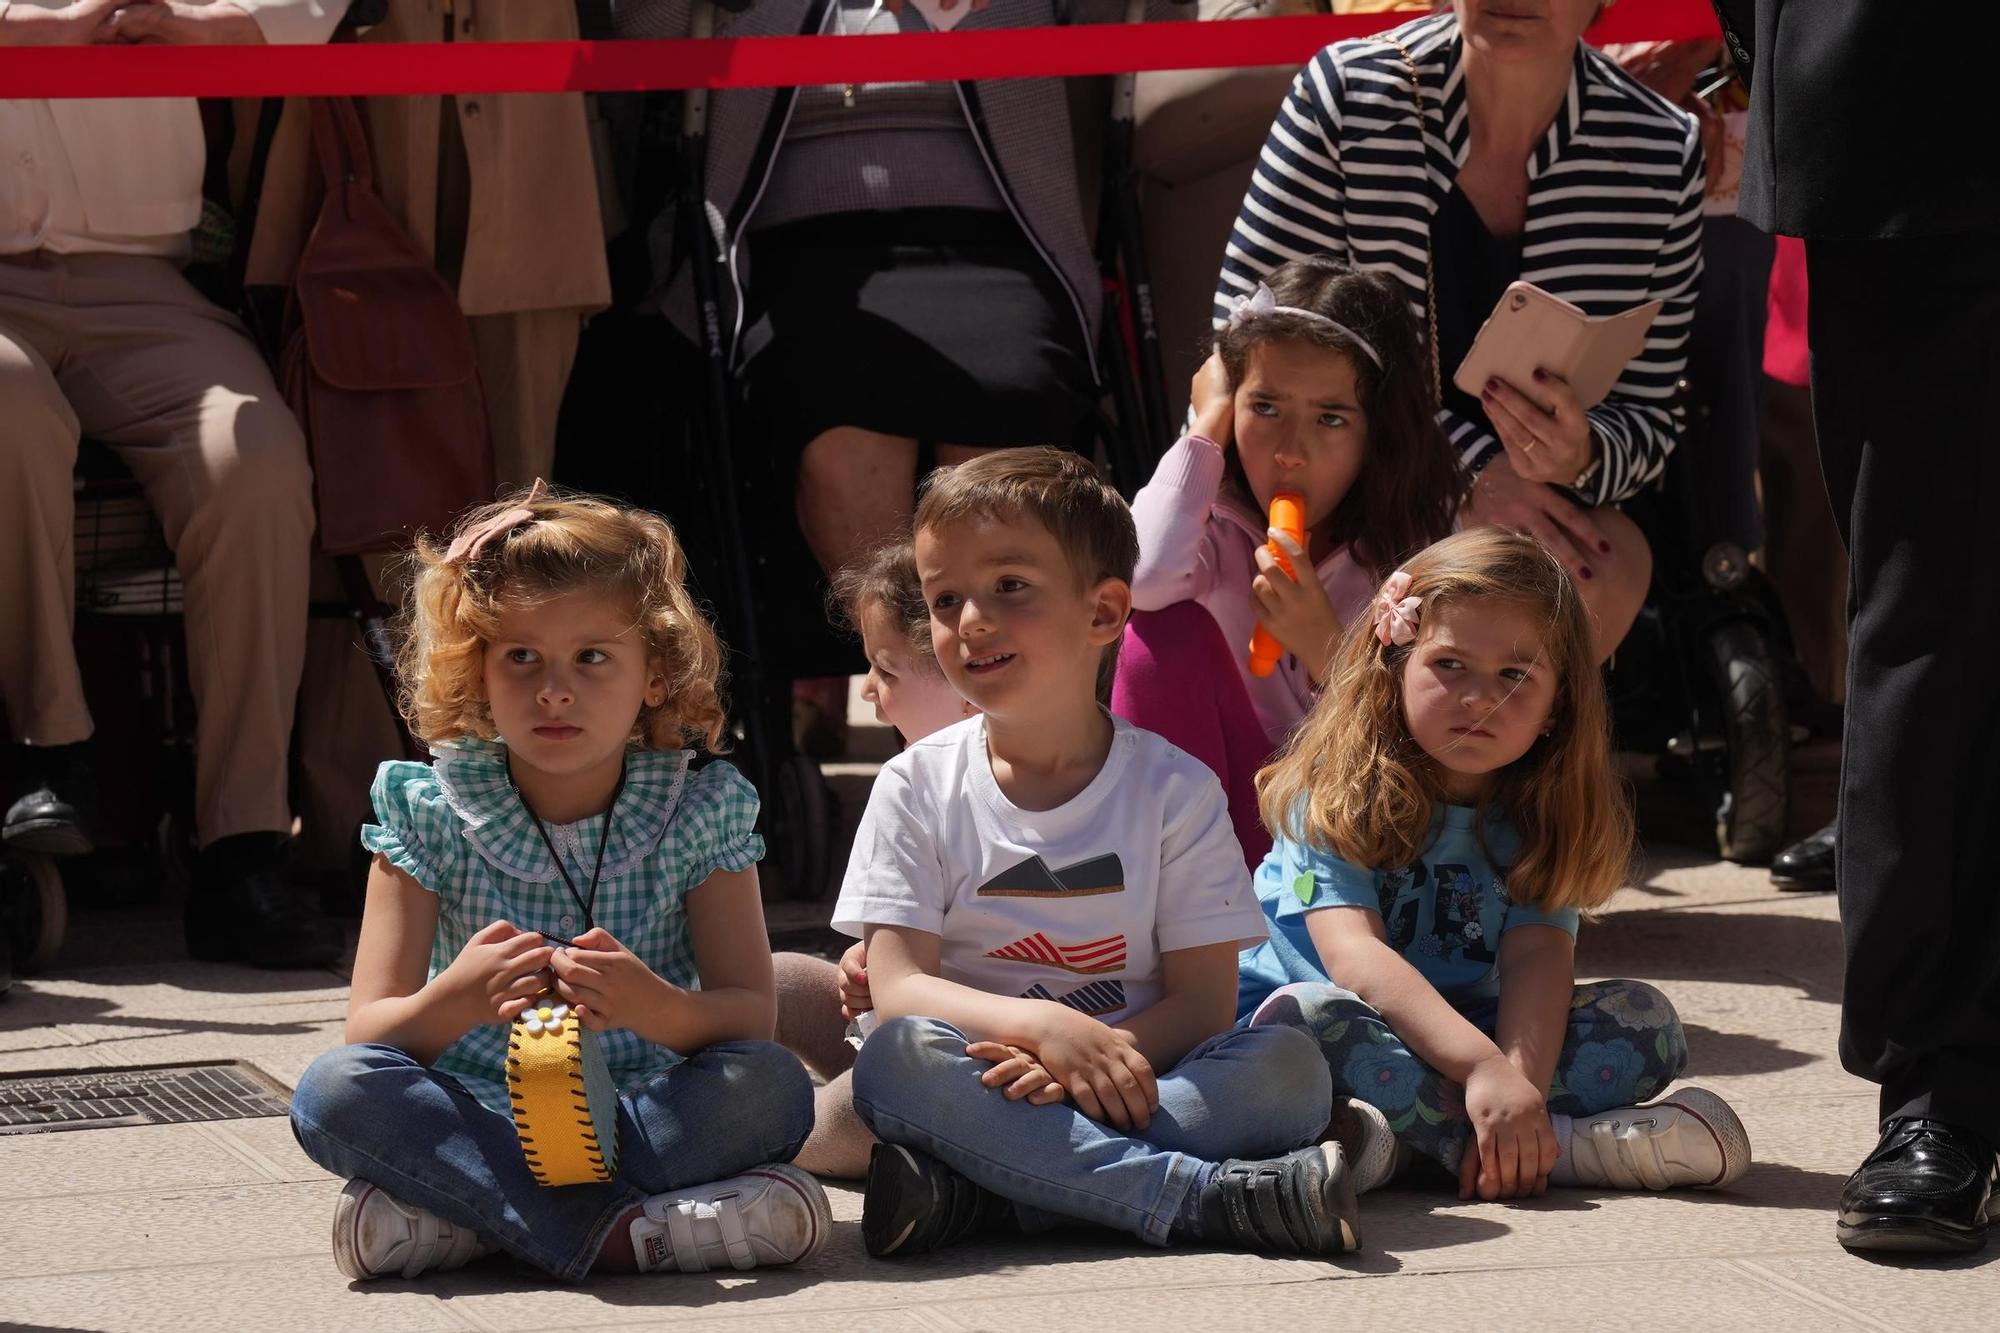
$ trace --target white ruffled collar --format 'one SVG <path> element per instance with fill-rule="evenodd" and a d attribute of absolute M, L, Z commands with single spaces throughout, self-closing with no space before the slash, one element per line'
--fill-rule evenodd
<path fill-rule="evenodd" d="M 525 882 L 546 883 L 556 880 L 560 872 L 535 828 L 534 816 L 511 781 L 507 766 L 507 749 L 502 743 L 467 737 L 433 747 L 433 768 L 445 799 L 464 824 L 463 833 L 486 861 L 505 873 Z M 624 784 L 613 806 L 609 845 L 604 849 L 603 876 L 622 875 L 657 849 L 676 812 L 692 752 L 631 748 L 626 751 Z"/>

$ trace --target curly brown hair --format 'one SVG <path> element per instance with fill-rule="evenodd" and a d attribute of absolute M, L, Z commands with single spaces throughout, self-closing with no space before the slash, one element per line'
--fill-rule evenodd
<path fill-rule="evenodd" d="M 1565 568 L 1538 540 L 1499 528 L 1461 532 L 1426 549 L 1403 566 L 1412 578 L 1408 594 L 1421 599 L 1420 622 L 1440 605 L 1495 601 L 1526 607 L 1541 621 L 1544 651 L 1559 683 L 1547 734 L 1502 773 L 1487 804 L 1509 820 L 1521 839 L 1518 860 L 1506 869 L 1509 896 L 1550 909 L 1598 907 L 1622 885 L 1631 865 L 1634 831 L 1629 795 L 1612 762 L 1609 714 L 1587 613 Z M 1357 617 L 1345 635 L 1318 703 L 1257 781 L 1262 818 L 1272 831 L 1330 850 L 1353 865 L 1373 870 L 1401 868 L 1416 859 L 1433 836 L 1435 807 L 1444 798 L 1439 765 L 1413 740 L 1400 699 L 1402 673 L 1415 645 L 1381 645 L 1371 616 Z"/>
<path fill-rule="evenodd" d="M 1318 320 L 1283 312 L 1266 313 L 1221 330 L 1215 342 L 1233 389 L 1242 383 L 1252 348 L 1271 339 L 1291 339 L 1338 351 L 1350 360 L 1368 427 L 1368 454 L 1357 480 L 1331 516 L 1331 529 L 1363 566 L 1382 578 L 1406 557 L 1449 534 L 1465 481 L 1460 461 L 1436 419 L 1428 367 L 1429 351 L 1400 282 L 1385 274 L 1355 269 L 1329 255 L 1316 255 L 1282 264 L 1263 279 L 1279 304 L 1317 313 L 1346 327 L 1351 337 Z M 1229 479 L 1245 499 L 1251 495 L 1237 452 L 1228 452 Z M 1362 338 L 1382 357 L 1380 368 L 1355 342 Z"/>
<path fill-rule="evenodd" d="M 629 600 L 649 656 L 661 663 L 668 687 L 664 703 L 641 709 L 629 742 L 650 749 L 676 749 L 696 743 L 717 754 L 724 746 L 723 653 L 718 637 L 686 587 L 687 559 L 669 523 L 655 514 L 584 494 L 517 491 L 460 516 L 452 535 L 468 533 L 519 507 L 530 515 L 470 553 L 451 560 L 449 542 L 424 533 L 409 556 L 409 590 L 398 626 L 399 706 L 415 737 L 432 744 L 467 736 L 497 738 L 484 686 L 485 651 L 503 612 L 584 589 Z"/>
<path fill-rule="evenodd" d="M 882 606 L 920 661 L 936 669 L 936 659 L 930 631 L 930 615 L 917 571 L 911 539 L 904 535 L 862 553 L 832 576 L 828 609 L 857 636 L 862 633 L 862 617 L 869 606 Z"/>

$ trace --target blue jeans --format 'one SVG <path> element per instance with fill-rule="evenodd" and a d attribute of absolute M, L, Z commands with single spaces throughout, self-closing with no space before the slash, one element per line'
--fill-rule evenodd
<path fill-rule="evenodd" d="M 1312 1036 L 1322 1051 L 1336 1091 L 1380 1108 L 1400 1142 L 1455 1173 L 1472 1132 L 1461 1088 L 1412 1052 L 1383 1017 L 1357 995 L 1331 983 L 1300 982 L 1280 987 L 1263 1002 L 1246 1022 L 1283 1027 Z M 1682 1072 L 1688 1059 L 1684 1031 L 1670 1000 L 1656 988 L 1635 980 L 1608 980 L 1574 987 L 1562 1048 L 1546 1103 L 1550 1113 L 1577 1116 L 1642 1102 L 1664 1091 Z M 1469 1022 L 1491 1037 L 1497 1029 L 1499 1002 L 1497 997 L 1464 1000 L 1456 1007 Z"/>
<path fill-rule="evenodd" d="M 907 1017 L 887 1021 L 865 1041 L 852 1078 L 856 1110 L 882 1142 L 917 1147 L 1015 1205 L 1029 1230 L 1055 1224 L 1048 1214 L 1102 1224 L 1163 1245 L 1200 1165 L 1234 1157 L 1267 1158 L 1315 1141 L 1331 1119 L 1330 1077 L 1316 1043 L 1288 1027 L 1237 1029 L 1209 1038 L 1156 1080 L 1160 1104 L 1146 1130 L 1128 1134 L 1092 1119 L 1067 1102 L 1041 1106 L 1011 1100 L 978 1081 L 991 1064 L 965 1055 L 968 1036 L 954 1026 L 934 1019 Z"/>
<path fill-rule="evenodd" d="M 368 1180 L 402 1203 L 420 1206 L 497 1244 L 508 1253 L 562 1279 L 576 1280 L 589 1271 L 615 1219 L 653 1194 L 722 1179 L 759 1164 L 791 1160 L 813 1126 L 811 1081 L 794 1056 L 773 1042 L 718 1042 L 618 1098 L 619 1175 L 607 1182 L 547 1188 L 537 1183 L 526 1166 L 513 1120 L 483 1106 L 451 1076 L 433 1071 L 402 1050 L 382 1045 L 348 1045 L 324 1053 L 306 1071 L 293 1096 L 290 1124 L 310 1159 L 337 1176 Z"/>

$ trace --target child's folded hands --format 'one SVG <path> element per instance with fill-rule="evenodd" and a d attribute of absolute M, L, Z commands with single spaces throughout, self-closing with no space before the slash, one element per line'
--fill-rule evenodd
<path fill-rule="evenodd" d="M 1473 1068 L 1465 1086 L 1465 1105 L 1475 1136 L 1466 1146 L 1460 1172 L 1460 1198 L 1492 1200 L 1543 1195 L 1560 1152 L 1543 1095 L 1510 1059 L 1497 1053 Z"/>
<path fill-rule="evenodd" d="M 981 1074 L 981 1083 L 988 1087 L 1002 1089 L 1008 1100 L 1025 1100 L 1034 1105 L 1046 1105 L 1063 1100 L 1066 1092 L 1034 1054 L 1020 1047 L 992 1041 L 980 1041 L 968 1044 L 966 1052 L 970 1058 L 993 1062 L 993 1067 Z"/>
<path fill-rule="evenodd" d="M 456 957 L 432 983 L 464 1020 L 465 1029 L 495 1022 L 510 1022 L 548 987 L 548 965 L 554 951 L 538 933 L 521 931 L 505 920 L 497 920 L 472 935 Z"/>
<path fill-rule="evenodd" d="M 682 992 L 660 977 L 605 929 L 597 926 L 578 937 L 569 947 L 556 950 L 550 962 L 557 993 L 574 1007 L 583 1026 L 596 1030 L 619 1028 L 638 1029 L 671 997 Z"/>
<path fill-rule="evenodd" d="M 1090 1017 L 1052 1005 L 1059 1012 L 1051 1018 L 1036 1052 L 1042 1064 L 1084 1114 L 1122 1130 L 1143 1130 L 1149 1126 L 1151 1114 L 1160 1105 L 1154 1072 L 1148 1060 L 1124 1034 Z"/>

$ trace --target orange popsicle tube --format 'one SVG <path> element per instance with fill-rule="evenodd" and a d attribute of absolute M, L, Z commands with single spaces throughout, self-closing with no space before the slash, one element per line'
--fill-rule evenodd
<path fill-rule="evenodd" d="M 1303 549 L 1305 544 L 1303 495 L 1293 491 L 1280 491 L 1271 496 L 1268 526 L 1286 534 Z M 1260 624 L 1255 631 L 1248 650 L 1248 669 L 1251 675 L 1260 678 L 1269 677 L 1285 650 Z M 1296 581 L 1298 576 L 1284 550 L 1274 541 L 1270 541 L 1268 548 L 1286 574 Z"/>

